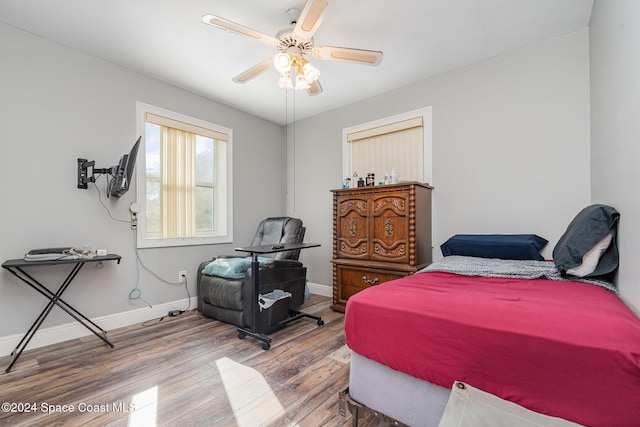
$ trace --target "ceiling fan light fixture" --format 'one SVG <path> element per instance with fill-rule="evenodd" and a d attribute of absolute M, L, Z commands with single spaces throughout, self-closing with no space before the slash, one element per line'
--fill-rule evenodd
<path fill-rule="evenodd" d="M 285 53 L 279 53 L 274 56 L 274 67 L 280 74 L 278 82 L 278 87 L 289 89 L 293 88 L 297 90 L 309 89 L 311 84 L 318 80 L 321 72 L 314 66 L 301 56 L 293 55 L 289 55 Z"/>
<path fill-rule="evenodd" d="M 292 89 L 293 85 L 291 81 L 290 74 L 289 72 L 281 72 L 280 75 L 278 82 L 278 86 L 283 89 Z"/>
<path fill-rule="evenodd" d="M 302 68 L 304 77 L 307 83 L 311 83 L 315 81 L 319 78 L 320 74 L 320 71 L 314 66 L 311 63 L 307 62 Z"/>
<path fill-rule="evenodd" d="M 296 78 L 295 89 L 298 90 L 308 89 L 310 86 L 309 82 L 306 80 L 304 75 L 298 74 L 297 73 Z"/>
<path fill-rule="evenodd" d="M 287 72 L 290 70 L 292 63 L 291 57 L 286 53 L 280 52 L 275 55 L 273 59 L 274 63 L 274 67 L 278 72 L 283 73 Z"/>

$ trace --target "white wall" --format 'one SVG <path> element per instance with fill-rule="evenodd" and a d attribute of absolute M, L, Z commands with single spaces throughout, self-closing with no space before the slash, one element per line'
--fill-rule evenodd
<path fill-rule="evenodd" d="M 639 190 L 640 186 L 640 65 L 640 2 L 633 0 L 596 1 L 593 8 L 590 25 L 591 85 L 591 136 L 592 198 L 595 203 L 612 204 L 621 214 L 618 239 L 620 254 L 620 266 L 618 276 L 618 285 L 623 297 L 635 312 L 640 313 L 640 208 Z"/>
<path fill-rule="evenodd" d="M 0 189 L 3 201 L 0 206 L 0 257 L 4 260 L 22 257 L 31 248 L 88 245 L 109 250 L 123 257 L 121 264 L 107 263 L 99 271 L 90 264 L 85 266 L 64 296 L 65 300 L 90 318 L 106 316 L 147 307 L 142 301 L 129 301 L 128 294 L 136 285 L 136 264 L 129 224 L 111 221 L 99 203 L 95 188 L 76 189 L 77 157 L 95 160 L 97 167 L 109 167 L 129 150 L 136 138 L 136 101 L 141 101 L 234 129 L 234 244 L 142 250 L 142 255 L 148 265 L 170 280 L 177 280 L 178 270 L 187 270 L 190 296 L 195 296 L 196 269 L 200 262 L 222 253 L 234 253 L 233 248 L 250 242 L 260 219 L 270 215 L 281 215 L 285 212 L 284 135 L 282 127 L 185 91 L 0 23 L 0 108 L 2 119 L 2 136 L 0 140 Z M 2 269 L 0 273 L 0 338 L 25 332 L 45 305 L 46 299 Z M 184 287 L 162 284 L 141 269 L 139 285 L 143 298 L 154 305 L 184 300 L 188 297 Z M 105 199 L 104 181 L 100 180 L 102 199 L 116 218 L 129 219 L 128 205 L 135 199 L 135 190 L 118 199 Z M 28 270 L 45 284 L 52 282 L 57 285 L 67 273 L 68 268 L 55 267 Z M 55 308 L 44 327 L 74 322 L 67 314 Z M 182 310 L 187 306 L 171 307 Z"/>
<path fill-rule="evenodd" d="M 574 215 L 590 202 L 588 30 L 583 30 L 443 74 L 364 101 L 298 122 L 295 126 L 296 162 L 295 177 L 290 166 L 289 182 L 295 178 L 295 192 L 288 191 L 287 210 L 303 219 L 308 229 L 306 240 L 321 243 L 323 247 L 302 253 L 301 259 L 307 263 L 310 281 L 331 286 L 332 226 L 331 189 L 340 187 L 342 180 L 342 129 L 348 127 L 427 106 L 433 106 L 433 198 L 434 257 L 441 257 L 439 245 L 455 233 L 536 233 L 551 241 L 543 253 L 549 259 L 553 247 Z"/>

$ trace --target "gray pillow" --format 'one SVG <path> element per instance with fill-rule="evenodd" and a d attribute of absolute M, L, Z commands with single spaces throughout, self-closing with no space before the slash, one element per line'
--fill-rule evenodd
<path fill-rule="evenodd" d="M 589 273 L 582 272 L 582 277 L 604 276 L 614 272 L 618 268 L 619 257 L 616 239 L 617 233 L 617 227 L 620 215 L 613 207 L 601 204 L 594 204 L 583 209 L 571 222 L 553 250 L 554 263 L 561 273 L 566 275 L 568 270 L 580 267 L 583 263 L 583 257 L 599 244 L 608 233 L 612 234 L 611 242 L 600 258 L 594 270 Z"/>

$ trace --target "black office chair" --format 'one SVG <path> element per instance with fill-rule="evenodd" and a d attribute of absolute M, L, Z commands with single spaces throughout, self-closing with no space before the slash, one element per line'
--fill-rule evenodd
<path fill-rule="evenodd" d="M 257 325 L 252 325 L 251 312 L 251 304 L 257 304 L 257 300 L 252 300 L 253 286 L 251 268 L 247 268 L 245 277 L 233 278 L 203 274 L 203 270 L 217 258 L 200 263 L 197 280 L 197 291 L 198 309 L 203 315 L 244 328 L 251 328 L 255 330 Z M 266 294 L 277 289 L 291 293 L 290 308 L 294 311 L 303 304 L 306 284 L 306 268 L 298 259 L 300 250 L 279 252 L 264 256 L 270 259 L 262 263 L 259 269 L 259 294 Z M 259 225 L 251 246 L 270 245 L 286 243 L 303 243 L 305 231 L 301 219 L 286 217 L 276 217 L 263 220 Z M 233 255 L 218 257 L 229 260 L 233 258 L 240 260 L 246 256 Z"/>

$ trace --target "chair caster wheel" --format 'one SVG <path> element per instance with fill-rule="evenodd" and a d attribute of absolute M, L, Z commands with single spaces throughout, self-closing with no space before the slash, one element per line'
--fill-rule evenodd
<path fill-rule="evenodd" d="M 241 332 L 238 332 L 238 338 L 240 339 L 244 339 L 246 336 L 246 334 Z"/>
<path fill-rule="evenodd" d="M 263 350 L 269 350 L 270 348 L 270 344 L 268 343 L 263 343 L 262 346 Z"/>
<path fill-rule="evenodd" d="M 322 320 L 318 320 L 317 323 L 318 326 L 322 326 L 324 325 L 324 321 Z"/>

